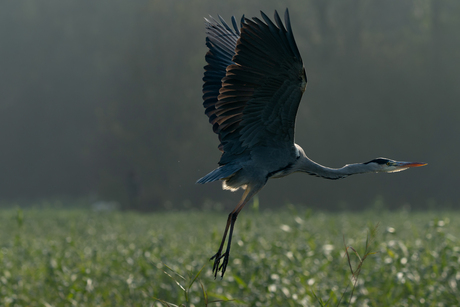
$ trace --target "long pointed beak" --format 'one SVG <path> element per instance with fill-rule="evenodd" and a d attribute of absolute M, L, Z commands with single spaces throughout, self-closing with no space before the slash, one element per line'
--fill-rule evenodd
<path fill-rule="evenodd" d="M 427 165 L 427 163 L 419 162 L 396 162 L 395 166 L 402 168 L 406 168 L 419 167 Z"/>

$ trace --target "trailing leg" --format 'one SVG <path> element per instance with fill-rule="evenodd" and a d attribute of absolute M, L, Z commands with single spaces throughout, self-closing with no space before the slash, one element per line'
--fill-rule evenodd
<path fill-rule="evenodd" d="M 229 214 L 223 238 L 220 246 L 218 252 L 209 260 L 214 260 L 213 271 L 215 278 L 217 277 L 217 273 L 221 270 L 221 277 L 223 278 L 229 259 L 231 244 L 234 226 L 236 220 L 239 213 L 250 199 L 263 187 L 263 184 L 256 188 L 249 186 L 246 189 L 240 201 L 233 211 Z M 224 254 L 222 254 L 224 243 L 226 239 L 229 227 L 230 227 L 230 231 L 226 250 Z M 223 260 L 222 265 L 221 262 L 222 258 Z"/>

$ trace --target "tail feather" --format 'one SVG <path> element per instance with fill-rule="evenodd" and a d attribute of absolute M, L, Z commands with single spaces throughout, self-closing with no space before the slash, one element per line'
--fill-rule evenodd
<path fill-rule="evenodd" d="M 231 165 L 227 164 L 219 167 L 213 170 L 213 171 L 209 173 L 205 176 L 199 179 L 196 183 L 204 184 L 206 183 L 215 181 L 229 177 L 241 169 L 241 167 L 236 165 Z"/>

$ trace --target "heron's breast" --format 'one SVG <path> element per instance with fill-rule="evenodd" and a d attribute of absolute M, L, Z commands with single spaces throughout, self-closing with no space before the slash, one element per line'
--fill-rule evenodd
<path fill-rule="evenodd" d="M 267 178 L 280 178 L 288 175 L 292 173 L 292 168 L 294 164 L 295 163 L 289 163 L 289 164 L 277 170 L 268 173 Z"/>

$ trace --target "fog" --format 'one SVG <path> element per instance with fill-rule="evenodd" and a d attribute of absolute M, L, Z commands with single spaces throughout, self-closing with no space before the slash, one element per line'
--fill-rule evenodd
<path fill-rule="evenodd" d="M 310 158 L 324 165 L 338 168 L 348 163 L 364 162 L 381 156 L 397 160 L 428 162 L 428 166 L 394 174 L 372 174 L 353 176 L 343 180 L 331 181 L 301 174 L 270 181 L 259 194 L 262 207 L 272 208 L 290 203 L 325 209 L 359 209 L 372 206 L 378 198 L 389 208 L 458 208 L 460 101 L 460 3 L 456 1 L 377 1 L 352 0 L 340 1 L 231 1 L 120 1 L 47 1 L 11 1 L 0 3 L 0 110 L 0 201 L 4 203 L 25 199 L 30 200 L 62 197 L 117 201 L 124 208 L 147 210 L 190 207 L 207 208 L 219 203 L 232 208 L 242 193 L 222 191 L 219 183 L 196 185 L 195 181 L 216 167 L 220 156 L 217 137 L 212 131 L 202 105 L 201 93 L 205 46 L 204 17 L 220 15 L 229 22 L 231 15 L 260 16 L 259 9 L 272 16 L 275 9 L 283 13 L 287 6 L 290 11 L 292 28 L 307 71 L 308 84 L 297 115 L 296 140 Z"/>

